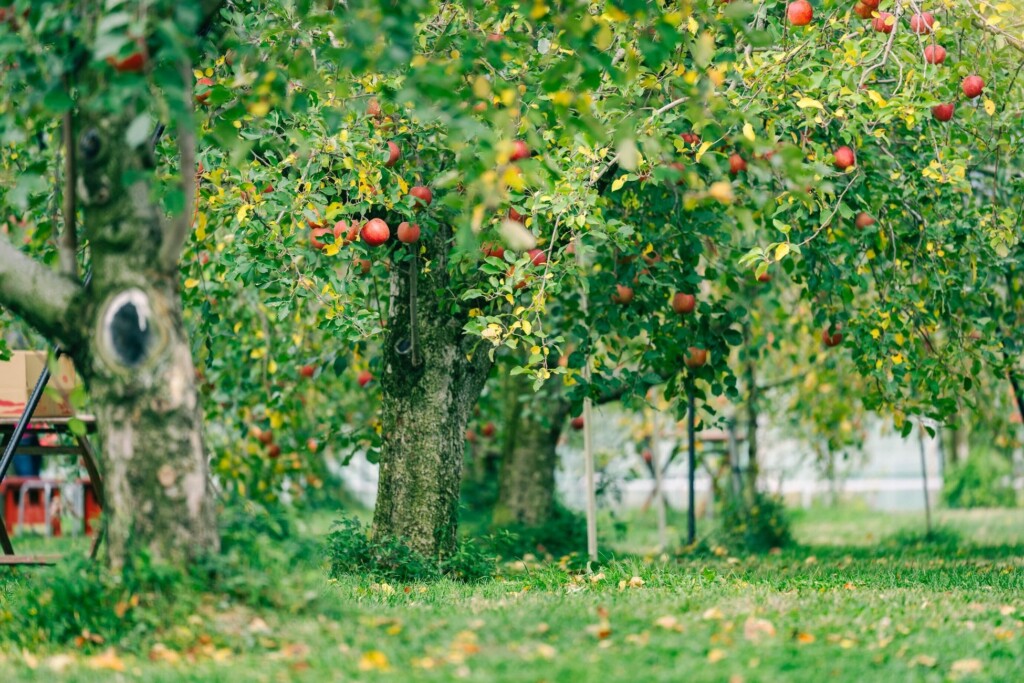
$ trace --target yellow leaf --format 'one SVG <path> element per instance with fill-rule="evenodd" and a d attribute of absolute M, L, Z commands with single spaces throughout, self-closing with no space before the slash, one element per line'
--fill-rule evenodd
<path fill-rule="evenodd" d="M 995 115 L 996 106 L 994 102 L 990 99 L 986 98 L 983 103 L 984 109 L 986 113 L 990 116 Z"/>
<path fill-rule="evenodd" d="M 743 127 L 743 134 L 745 138 L 752 142 L 756 140 L 756 136 L 752 126 L 750 123 L 746 123 Z"/>
<path fill-rule="evenodd" d="M 726 658 L 726 653 L 720 649 L 716 648 L 709 651 L 707 658 L 710 663 L 716 663 L 721 661 Z"/>
<path fill-rule="evenodd" d="M 624 185 L 626 181 L 626 176 L 620 176 L 614 180 L 612 184 L 612 191 L 616 192 L 621 189 Z"/>
<path fill-rule="evenodd" d="M 816 639 L 815 636 L 809 633 L 801 632 L 796 637 L 797 642 L 801 644 L 809 644 L 815 642 Z"/>
<path fill-rule="evenodd" d="M 199 212 L 197 216 L 197 220 L 196 239 L 200 241 L 204 240 L 207 236 L 206 229 L 208 222 L 207 215 L 203 212 Z"/>
<path fill-rule="evenodd" d="M 268 364 L 268 373 L 270 374 L 274 374 L 277 370 L 278 366 L 276 362 L 277 361 L 271 360 Z"/>
<path fill-rule="evenodd" d="M 184 285 L 186 289 L 191 289 L 197 287 L 201 282 L 197 279 L 193 278 L 189 278 L 185 281 Z"/>
<path fill-rule="evenodd" d="M 391 669 L 386 655 L 382 652 L 377 650 L 372 650 L 363 654 L 360 658 L 358 666 L 360 670 L 365 671 L 378 670 L 385 671 Z"/>
<path fill-rule="evenodd" d="M 790 247 L 789 243 L 781 243 L 776 247 L 775 252 L 775 261 L 781 261 L 790 251 Z"/>
<path fill-rule="evenodd" d="M 522 322 L 522 329 L 524 333 L 528 335 L 532 333 L 532 326 L 529 321 L 524 319 Z"/>
<path fill-rule="evenodd" d="M 687 20 L 687 29 L 692 35 L 696 35 L 699 28 L 697 21 L 691 15 Z"/>
<path fill-rule="evenodd" d="M 705 153 L 712 147 L 712 143 L 710 141 L 706 141 L 702 143 L 695 156 L 695 161 L 699 162 Z"/>
<path fill-rule="evenodd" d="M 339 244 L 337 242 L 326 245 L 323 250 L 323 253 L 328 256 L 333 256 L 339 253 L 340 248 Z"/>
<path fill-rule="evenodd" d="M 800 108 L 816 108 L 820 110 L 824 110 L 824 107 L 821 102 L 811 98 L 804 97 L 798 100 L 797 105 Z"/>

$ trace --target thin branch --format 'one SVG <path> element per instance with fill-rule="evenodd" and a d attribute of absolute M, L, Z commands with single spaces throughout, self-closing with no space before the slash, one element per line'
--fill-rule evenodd
<path fill-rule="evenodd" d="M 76 195 L 77 173 L 75 146 L 74 111 L 71 107 L 63 116 L 64 173 L 63 184 L 63 229 L 59 243 L 59 257 L 61 272 L 72 277 L 77 277 L 78 272 L 77 255 Z M 70 76 L 65 76 L 65 86 L 71 96 Z"/>
<path fill-rule="evenodd" d="M 973 20 L 974 25 L 988 32 L 1001 37 L 1010 45 L 1019 51 L 1024 52 L 1024 41 L 1019 38 L 996 26 L 989 23 L 983 15 L 981 14 L 970 0 L 966 0 L 966 3 L 976 17 Z"/>
<path fill-rule="evenodd" d="M 0 304 L 18 316 L 45 336 L 55 341 L 59 341 L 64 348 L 75 348 L 77 340 L 74 322 L 77 318 L 73 309 L 73 302 L 83 291 L 83 287 L 74 281 L 51 270 L 15 247 L 5 235 L 0 235 Z"/>

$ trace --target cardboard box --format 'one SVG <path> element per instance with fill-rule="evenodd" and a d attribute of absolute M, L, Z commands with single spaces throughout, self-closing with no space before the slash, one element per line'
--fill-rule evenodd
<path fill-rule="evenodd" d="M 17 419 L 22 414 L 39 377 L 48 362 L 48 353 L 43 351 L 13 351 L 11 360 L 0 362 L 0 419 Z M 76 373 L 69 358 L 62 356 L 56 364 L 56 369 L 51 377 L 34 413 L 32 418 L 72 417 L 74 413 L 69 398 L 77 383 Z"/>

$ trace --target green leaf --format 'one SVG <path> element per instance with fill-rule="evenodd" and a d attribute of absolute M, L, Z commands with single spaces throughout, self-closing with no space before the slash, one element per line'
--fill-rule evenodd
<path fill-rule="evenodd" d="M 137 148 L 149 138 L 154 128 L 152 117 L 147 113 L 142 113 L 135 118 L 128 127 L 126 133 L 126 142 L 132 148 Z"/>

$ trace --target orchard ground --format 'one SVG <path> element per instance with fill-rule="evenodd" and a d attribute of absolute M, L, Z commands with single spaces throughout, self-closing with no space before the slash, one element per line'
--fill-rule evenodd
<path fill-rule="evenodd" d="M 279 575 L 262 577 L 281 589 L 264 607 L 221 596 L 200 596 L 186 612 L 161 615 L 158 637 L 112 643 L 99 634 L 83 634 L 79 647 L 23 649 L 9 621 L 0 621 L 0 664 L 4 681 L 91 681 L 122 680 L 169 681 L 597 681 L 871 681 L 1018 680 L 1024 648 L 1024 511 L 939 511 L 937 533 L 924 542 L 921 515 L 817 510 L 799 514 L 795 525 L 798 547 L 775 554 L 732 557 L 726 551 L 676 560 L 643 553 L 645 544 L 655 536 L 646 517 L 632 520 L 630 536 L 619 541 L 617 559 L 606 561 L 589 576 L 530 561 L 507 565 L 501 578 L 470 585 L 444 581 L 427 585 L 389 585 L 358 578 L 329 581 L 318 552 L 310 552 L 266 570 Z M 50 569 L 7 572 L 0 577 L 0 616 L 14 604 L 13 597 L 30 582 L 46 582 Z M 298 525 L 296 542 L 318 543 L 331 523 L 327 517 L 317 517 Z M 604 530 L 610 539 L 615 533 L 607 519 Z"/>

